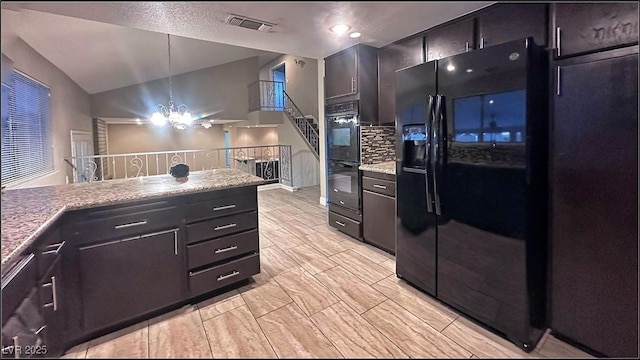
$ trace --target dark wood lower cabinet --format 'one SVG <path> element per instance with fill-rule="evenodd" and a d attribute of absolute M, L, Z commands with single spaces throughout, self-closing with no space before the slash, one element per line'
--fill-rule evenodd
<path fill-rule="evenodd" d="M 395 254 L 396 248 L 395 219 L 396 221 L 395 175 L 368 171 L 363 171 L 362 183 L 363 229 L 363 235 L 364 241 L 372 244 L 391 253 Z"/>
<path fill-rule="evenodd" d="M 81 279 L 79 293 L 82 299 L 83 325 L 85 333 L 121 322 L 177 302 L 184 296 L 183 255 L 179 249 L 177 228 L 167 231 L 130 238 L 79 248 L 79 275 Z"/>
<path fill-rule="evenodd" d="M 390 252 L 395 253 L 395 198 L 379 194 L 365 190 L 363 190 L 363 236 L 366 241 L 378 246 Z"/>

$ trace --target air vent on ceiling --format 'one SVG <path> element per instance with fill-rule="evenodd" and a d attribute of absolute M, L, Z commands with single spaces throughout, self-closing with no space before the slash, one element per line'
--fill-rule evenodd
<path fill-rule="evenodd" d="M 231 15 L 226 19 L 228 24 L 245 28 L 259 31 L 264 32 L 269 32 L 274 25 L 266 22 L 237 15 Z"/>

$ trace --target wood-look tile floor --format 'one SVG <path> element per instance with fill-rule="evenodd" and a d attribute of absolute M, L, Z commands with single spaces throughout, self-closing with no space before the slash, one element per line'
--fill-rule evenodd
<path fill-rule="evenodd" d="M 394 276 L 395 261 L 392 255 L 340 233 L 326 224 L 327 209 L 319 203 L 319 187 L 309 187 L 292 193 L 279 188 L 258 192 L 261 251 L 261 273 L 254 276 L 250 283 L 197 304 L 190 305 L 79 345 L 69 350 L 63 357 L 70 358 L 377 358 L 593 358 L 590 355 L 560 341 L 547 332 L 532 353 L 524 353 L 511 343 L 480 326 L 463 315 L 410 286 Z"/>

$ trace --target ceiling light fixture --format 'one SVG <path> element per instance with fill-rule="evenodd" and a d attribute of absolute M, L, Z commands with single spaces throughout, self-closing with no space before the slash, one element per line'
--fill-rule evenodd
<path fill-rule="evenodd" d="M 352 38 L 357 38 L 361 36 L 361 33 L 359 32 L 353 32 L 349 34 L 349 37 Z"/>
<path fill-rule="evenodd" d="M 168 123 L 177 129 L 184 130 L 191 124 L 193 120 L 188 108 L 185 104 L 177 105 L 174 104 L 172 94 L 171 59 L 170 35 L 167 33 L 168 45 L 169 82 L 169 101 L 167 105 L 157 104 L 156 111 L 152 116 L 150 120 L 154 125 L 162 126 Z"/>
<path fill-rule="evenodd" d="M 345 24 L 337 24 L 332 26 L 328 29 L 332 32 L 336 34 L 342 34 L 346 32 L 352 28 L 349 25 Z"/>

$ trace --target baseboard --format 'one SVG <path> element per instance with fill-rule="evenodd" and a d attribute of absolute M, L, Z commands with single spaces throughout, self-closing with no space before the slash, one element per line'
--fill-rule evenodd
<path fill-rule="evenodd" d="M 272 183 L 274 184 L 259 185 L 258 187 L 258 191 L 262 191 L 276 189 L 281 189 L 286 190 L 292 192 L 298 191 L 298 187 L 294 187 L 282 184 L 276 183 Z"/>
<path fill-rule="evenodd" d="M 258 191 L 261 191 L 274 189 L 281 188 L 281 184 L 277 183 L 273 183 L 271 184 L 259 185 L 257 188 Z"/>
<path fill-rule="evenodd" d="M 288 191 L 293 192 L 298 191 L 298 187 L 288 186 L 289 185 L 280 184 L 281 188 Z"/>

